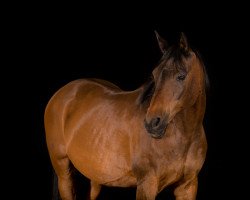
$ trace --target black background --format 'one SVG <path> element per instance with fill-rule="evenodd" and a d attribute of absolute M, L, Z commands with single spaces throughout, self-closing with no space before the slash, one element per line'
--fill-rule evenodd
<path fill-rule="evenodd" d="M 208 93 L 207 108 L 204 122 L 208 143 L 208 151 L 206 160 L 199 176 L 198 199 L 206 200 L 213 199 L 241 198 L 245 187 L 243 181 L 248 176 L 245 152 L 247 152 L 247 130 L 244 126 L 245 118 L 243 114 L 247 115 L 247 68 L 249 63 L 245 61 L 247 54 L 248 35 L 246 31 L 246 17 L 236 19 L 231 11 L 222 14 L 217 10 L 206 13 L 199 9 L 192 18 L 190 13 L 178 18 L 180 10 L 176 6 L 173 14 L 168 15 L 168 9 L 159 10 L 161 5 L 150 8 L 153 10 L 135 9 L 129 9 L 120 5 L 110 11 L 94 7 L 90 10 L 83 6 L 79 8 L 56 5 L 50 6 L 33 5 L 32 9 L 27 8 L 20 10 L 16 6 L 17 14 L 5 16 L 12 21 L 7 24 L 5 40 L 7 44 L 4 48 L 6 61 L 1 73 L 3 82 L 2 99 L 10 104 L 4 104 L 3 109 L 7 111 L 5 116 L 8 120 L 7 127 L 7 143 L 3 142 L 3 157 L 8 171 L 5 171 L 7 179 L 5 183 L 10 199 L 15 196 L 26 199 L 50 199 L 52 183 L 52 169 L 49 159 L 44 136 L 43 113 L 46 105 L 51 96 L 62 86 L 70 81 L 80 78 L 92 77 L 106 79 L 116 84 L 125 90 L 134 90 L 147 80 L 153 68 L 157 63 L 161 56 L 154 33 L 155 29 L 170 43 L 176 41 L 181 31 L 185 33 L 191 45 L 200 51 L 206 66 L 210 82 L 210 89 Z M 135 195 L 135 190 L 126 190 L 105 188 L 101 194 L 101 199 L 133 199 Z M 167 191 L 159 194 L 158 199 L 172 199 Z M 151 10 L 158 11 L 154 15 Z M 84 186 L 87 180 L 82 180 Z"/>

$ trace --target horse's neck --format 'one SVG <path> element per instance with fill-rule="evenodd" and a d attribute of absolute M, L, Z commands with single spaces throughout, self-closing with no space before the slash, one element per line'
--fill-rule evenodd
<path fill-rule="evenodd" d="M 183 110 L 180 114 L 179 118 L 181 118 L 183 124 L 186 130 L 188 130 L 188 132 L 193 132 L 197 127 L 198 126 L 202 125 L 203 118 L 204 118 L 206 103 L 206 99 L 205 94 L 200 94 L 202 95 L 199 95 L 195 103 L 191 106 Z"/>

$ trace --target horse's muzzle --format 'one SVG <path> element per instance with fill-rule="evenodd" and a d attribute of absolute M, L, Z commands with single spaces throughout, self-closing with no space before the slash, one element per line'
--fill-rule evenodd
<path fill-rule="evenodd" d="M 167 123 L 165 119 L 161 119 L 160 117 L 154 117 L 156 118 L 152 118 L 148 123 L 146 119 L 144 122 L 144 125 L 147 131 L 151 136 L 152 137 L 158 139 L 162 138 L 164 136 L 167 125 Z"/>

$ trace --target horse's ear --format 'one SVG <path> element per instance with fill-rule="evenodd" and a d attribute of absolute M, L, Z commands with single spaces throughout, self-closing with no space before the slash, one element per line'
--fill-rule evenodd
<path fill-rule="evenodd" d="M 180 49 L 182 49 L 187 52 L 188 52 L 189 48 L 189 44 L 188 43 L 187 38 L 183 32 L 181 32 L 179 44 Z"/>
<path fill-rule="evenodd" d="M 167 51 L 168 45 L 167 41 L 160 36 L 157 31 L 154 31 L 157 39 L 158 43 L 159 46 L 161 51 L 163 54 Z"/>

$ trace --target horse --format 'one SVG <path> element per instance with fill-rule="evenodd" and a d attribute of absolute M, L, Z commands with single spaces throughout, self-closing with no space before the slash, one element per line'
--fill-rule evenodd
<path fill-rule="evenodd" d="M 207 143 L 203 123 L 206 105 L 206 92 L 207 76 L 204 64 L 199 53 L 191 47 L 184 33 L 181 33 L 177 42 L 171 45 L 155 31 L 156 36 L 162 56 L 158 64 L 153 70 L 150 80 L 138 88 L 132 91 L 124 91 L 114 84 L 105 80 L 97 79 L 78 79 L 70 82 L 58 90 L 51 98 L 46 106 L 44 114 L 44 123 L 46 135 L 46 142 L 50 159 L 58 180 L 58 190 L 62 200 L 72 200 L 76 199 L 71 168 L 73 167 L 90 180 L 90 189 L 89 196 L 91 200 L 97 199 L 102 186 L 115 187 L 136 187 L 136 200 L 154 200 L 159 193 L 166 187 L 173 187 L 173 194 L 177 200 L 195 200 L 197 195 L 198 175 L 205 161 L 207 149 Z"/>

